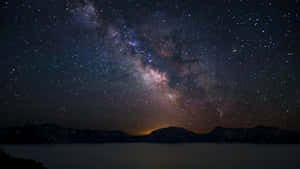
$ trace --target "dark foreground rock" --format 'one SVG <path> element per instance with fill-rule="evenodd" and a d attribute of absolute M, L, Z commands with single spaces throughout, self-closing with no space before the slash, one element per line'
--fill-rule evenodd
<path fill-rule="evenodd" d="M 46 169 L 41 163 L 31 160 L 23 159 L 12 157 L 9 155 L 3 152 L 0 152 L 0 168 L 3 169 Z"/>

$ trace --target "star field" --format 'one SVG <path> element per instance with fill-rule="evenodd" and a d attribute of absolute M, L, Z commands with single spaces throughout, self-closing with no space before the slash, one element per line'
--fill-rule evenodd
<path fill-rule="evenodd" d="M 290 0 L 285 1 L 275 0 L 206 0 L 202 1 L 192 0 L 151 0 L 147 1 L 135 0 L 62 0 L 31 1 L 3 0 L 0 4 L 0 46 L 1 52 L 0 65 L 0 100 L 1 122 L 4 126 L 24 123 L 28 120 L 48 122 L 80 128 L 117 129 L 137 134 L 151 129 L 169 126 L 181 126 L 199 132 L 205 132 L 217 126 L 234 127 L 248 127 L 258 125 L 264 125 L 299 130 L 300 86 L 299 50 L 300 38 L 300 5 L 298 1 Z"/>

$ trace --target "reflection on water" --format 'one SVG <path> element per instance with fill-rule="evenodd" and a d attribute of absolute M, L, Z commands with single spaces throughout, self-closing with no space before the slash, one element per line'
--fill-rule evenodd
<path fill-rule="evenodd" d="M 5 145 L 0 147 L 12 155 L 18 157 L 29 158 L 40 161 L 49 169 L 293 169 L 300 169 L 300 163 L 299 159 L 300 155 L 300 145 L 259 145 L 237 144 L 156 144 L 132 143 L 130 144 L 101 144 L 79 145 Z"/>

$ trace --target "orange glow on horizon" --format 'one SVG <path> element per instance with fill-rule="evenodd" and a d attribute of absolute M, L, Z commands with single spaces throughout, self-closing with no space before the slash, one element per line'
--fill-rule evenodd
<path fill-rule="evenodd" d="M 128 132 L 128 134 L 135 136 L 139 136 L 148 135 L 152 133 L 154 131 L 162 128 L 175 127 L 179 127 L 179 128 L 181 127 L 189 131 L 199 134 L 204 134 L 209 132 L 213 129 L 199 130 L 197 130 L 189 128 L 183 126 L 171 125 L 163 125 L 163 126 L 150 129 L 146 130 L 137 130 L 133 131 L 133 130 Z"/>
<path fill-rule="evenodd" d="M 161 125 L 160 127 L 156 127 L 151 129 L 141 130 L 137 130 L 129 132 L 127 132 L 131 135 L 139 136 L 148 135 L 150 134 L 154 131 L 162 128 L 166 128 L 172 126 L 176 126 L 174 125 Z"/>

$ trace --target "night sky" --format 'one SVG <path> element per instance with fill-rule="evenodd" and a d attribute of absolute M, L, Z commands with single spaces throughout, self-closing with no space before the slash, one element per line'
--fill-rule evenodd
<path fill-rule="evenodd" d="M 28 121 L 53 123 L 68 127 L 113 130 L 120 130 L 135 134 L 142 134 L 150 130 L 170 126 L 179 126 L 198 132 L 206 132 L 217 126 L 232 127 L 250 127 L 258 125 L 274 126 L 296 130 L 300 130 L 300 1 L 294 0 L 85 0 L 0 0 L 0 126 L 20 125 Z"/>

